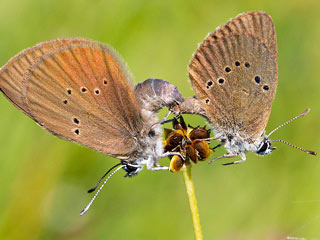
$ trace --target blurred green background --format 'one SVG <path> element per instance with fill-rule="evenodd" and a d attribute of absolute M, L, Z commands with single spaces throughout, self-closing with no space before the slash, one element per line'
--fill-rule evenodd
<path fill-rule="evenodd" d="M 153 77 L 165 79 L 178 86 L 184 96 L 193 96 L 187 76 L 187 65 L 194 51 L 207 34 L 239 13 L 250 10 L 264 10 L 272 16 L 275 24 L 278 42 L 279 84 L 267 131 L 271 130 L 280 124 L 310 107 L 313 111 L 307 116 L 278 131 L 274 136 L 315 151 L 320 151 L 319 125 L 320 113 L 319 103 L 320 99 L 320 6 L 319 1 L 296 0 L 258 1 L 224 0 L 219 1 L 121 0 L 106 1 L 62 0 L 50 1 L 36 0 L 30 1 L 0 0 L 0 65 L 5 64 L 7 60 L 21 50 L 42 41 L 63 37 L 84 37 L 108 43 L 118 50 L 128 64 L 137 82 Z M 194 239 L 192 223 L 181 174 L 144 171 L 134 178 L 123 178 L 123 173 L 117 174 L 112 178 L 87 214 L 80 218 L 79 213 L 92 197 L 85 192 L 93 186 L 106 170 L 119 161 L 80 146 L 59 139 L 44 131 L 1 96 L 0 101 L 0 239 Z M 262 158 L 250 153 L 246 156 L 248 161 L 240 165 L 224 167 L 221 161 L 211 165 L 201 163 L 193 167 L 193 174 L 205 239 L 288 239 L 292 237 L 307 239 L 320 239 L 320 159 L 276 142 L 277 149 L 272 155 Z M 185 119 L 193 125 L 204 124 L 202 118 L 189 116 Z M 223 148 L 215 154 L 223 154 Z M 163 158 L 162 163 L 167 164 L 168 160 Z"/>

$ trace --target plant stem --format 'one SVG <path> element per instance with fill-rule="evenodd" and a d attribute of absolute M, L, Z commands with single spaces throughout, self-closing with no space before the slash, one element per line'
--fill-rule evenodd
<path fill-rule="evenodd" d="M 197 202 L 195 194 L 194 187 L 192 180 L 191 171 L 191 163 L 184 168 L 182 170 L 183 175 L 186 188 L 187 195 L 189 200 L 189 203 L 193 221 L 194 232 L 196 240 L 203 240 L 202 232 L 201 227 L 199 213 L 197 205 Z"/>

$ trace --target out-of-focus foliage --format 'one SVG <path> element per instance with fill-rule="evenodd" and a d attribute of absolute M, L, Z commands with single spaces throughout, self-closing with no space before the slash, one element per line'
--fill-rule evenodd
<path fill-rule="evenodd" d="M 93 39 L 113 45 L 127 62 L 137 82 L 153 77 L 165 79 L 178 86 L 184 96 L 193 96 L 187 75 L 187 65 L 198 44 L 211 31 L 239 13 L 250 10 L 264 10 L 272 16 L 275 24 L 278 41 L 279 84 L 267 131 L 273 128 L 310 107 L 312 113 L 278 131 L 273 137 L 284 139 L 300 146 L 319 151 L 320 80 L 320 6 L 318 1 L 299 0 L 291 1 L 280 0 L 274 1 L 185 1 L 114 0 L 110 1 L 59 0 L 51 1 L 35 0 L 31 1 L 1 0 L 0 5 L 0 65 L 21 50 L 42 41 L 63 37 L 79 36 Z M 0 101 L 0 239 L 184 239 L 193 239 L 192 223 L 181 174 L 143 171 L 139 176 L 129 179 L 125 178 L 119 173 L 112 178 L 87 214 L 81 218 L 78 214 L 91 198 L 86 192 L 108 168 L 119 161 L 72 143 L 61 140 L 47 133 L 9 103 L 2 95 Z M 272 155 L 262 158 L 252 154 L 247 154 L 248 162 L 234 166 L 221 166 L 222 161 L 209 165 L 204 162 L 192 167 L 205 239 L 283 239 L 287 236 L 320 239 L 320 159 L 303 153 L 280 143 L 276 145 L 278 149 Z M 201 117 L 187 116 L 186 121 L 194 126 L 205 124 Z M 168 159 L 163 159 L 162 164 L 169 164 Z M 223 149 L 219 150 L 214 154 L 223 154 Z"/>

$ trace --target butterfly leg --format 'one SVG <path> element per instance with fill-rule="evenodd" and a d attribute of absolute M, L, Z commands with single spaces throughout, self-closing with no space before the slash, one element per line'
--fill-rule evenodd
<path fill-rule="evenodd" d="M 246 157 L 244 153 L 242 152 L 239 153 L 239 154 L 242 159 L 237 161 L 232 162 L 223 164 L 225 167 L 227 165 L 238 164 L 246 161 Z"/>
<path fill-rule="evenodd" d="M 175 121 L 174 120 L 174 118 L 171 119 L 167 120 L 162 121 L 164 120 L 162 120 L 161 119 L 160 124 L 164 124 L 167 123 Z"/>
<path fill-rule="evenodd" d="M 165 170 L 169 170 L 169 167 L 167 167 L 159 165 L 158 161 L 156 160 L 154 161 L 148 161 L 146 164 L 147 169 L 153 171 Z"/>
<path fill-rule="evenodd" d="M 247 161 L 245 160 L 238 160 L 240 161 L 236 161 L 223 164 L 221 165 L 227 166 L 228 165 L 237 164 Z"/>
<path fill-rule="evenodd" d="M 154 171 L 165 170 L 169 170 L 169 167 L 162 166 L 160 165 L 156 162 L 152 164 L 154 165 L 152 166 L 147 166 L 148 170 Z M 178 152 L 167 152 L 163 154 L 156 158 L 164 158 L 170 156 L 177 155 L 183 159 L 184 160 L 186 159 Z"/>
<path fill-rule="evenodd" d="M 166 123 L 165 122 L 171 113 L 170 109 L 164 118 L 160 120 L 160 124 Z"/>
<path fill-rule="evenodd" d="M 223 144 L 219 144 L 214 147 L 210 149 L 214 150 L 222 146 L 223 146 Z"/>
<path fill-rule="evenodd" d="M 237 156 L 237 154 L 225 154 L 222 156 L 220 156 L 213 159 L 208 162 L 210 164 L 215 161 L 219 159 L 226 158 L 232 158 Z"/>
<path fill-rule="evenodd" d="M 148 168 L 148 170 L 155 171 L 165 170 L 169 170 L 169 167 L 161 166 L 156 166 L 158 167 L 154 167 Z"/>
<path fill-rule="evenodd" d="M 160 158 L 164 158 L 170 156 L 178 155 L 182 160 L 185 160 L 185 158 L 181 153 L 177 152 L 167 152 L 158 157 Z"/>
<path fill-rule="evenodd" d="M 215 140 L 220 140 L 220 137 L 213 137 L 209 138 L 204 138 L 200 140 L 206 141 Z M 223 145 L 222 143 L 221 145 Z"/>
<path fill-rule="evenodd" d="M 171 110 L 170 112 L 169 110 L 165 117 L 158 122 L 157 122 L 153 124 L 152 124 L 150 128 L 153 128 L 155 125 L 160 124 L 160 125 L 173 121 L 173 119 L 171 119 L 167 120 L 168 116 L 171 114 Z"/>

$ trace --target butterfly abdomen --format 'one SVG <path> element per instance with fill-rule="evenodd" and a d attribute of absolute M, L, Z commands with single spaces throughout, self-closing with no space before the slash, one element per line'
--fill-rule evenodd
<path fill-rule="evenodd" d="M 175 104 L 183 102 L 183 98 L 176 86 L 166 81 L 160 79 L 156 79 L 152 78 L 153 79 L 148 79 L 141 83 L 136 86 L 134 91 L 136 98 L 139 103 L 141 107 L 147 110 L 155 112 L 165 106 L 170 107 Z"/>
<path fill-rule="evenodd" d="M 183 114 L 195 114 L 200 115 L 206 118 L 207 118 L 206 114 L 205 109 L 200 100 L 195 97 L 187 97 L 189 98 L 185 98 L 183 102 L 178 106 L 174 108 L 174 111 L 176 115 Z"/>

